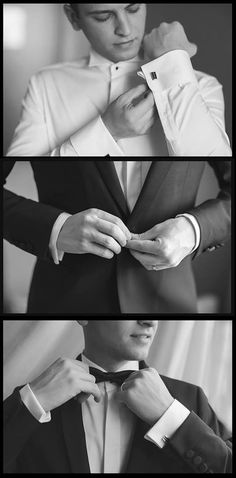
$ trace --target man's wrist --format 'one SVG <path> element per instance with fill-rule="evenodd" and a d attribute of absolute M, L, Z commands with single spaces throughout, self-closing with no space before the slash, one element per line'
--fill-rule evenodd
<path fill-rule="evenodd" d="M 20 396 L 23 403 L 29 411 L 34 417 L 35 419 L 41 423 L 46 423 L 50 421 L 51 420 L 51 416 L 50 412 L 46 412 L 43 408 L 35 395 L 32 390 L 29 384 L 28 384 L 20 390 Z"/>
<path fill-rule="evenodd" d="M 109 121 L 108 117 L 105 112 L 101 117 L 101 119 L 105 126 L 108 131 L 114 140 L 117 142 L 119 139 L 113 127 L 112 126 L 111 122 Z"/>
<path fill-rule="evenodd" d="M 55 264 L 58 265 L 63 258 L 64 254 L 63 252 L 58 250 L 57 247 L 57 241 L 61 230 L 63 226 L 66 221 L 71 215 L 67 213 L 63 212 L 63 213 L 59 215 L 53 226 L 50 238 L 49 247 L 51 254 Z"/>
<path fill-rule="evenodd" d="M 174 402 L 175 400 L 174 398 L 170 396 L 170 399 L 168 403 L 164 406 L 162 412 L 160 409 L 158 415 L 155 416 L 157 417 L 154 417 L 152 421 L 151 420 L 149 424 L 152 428 L 161 418 L 161 417 L 165 415 Z"/>
<path fill-rule="evenodd" d="M 190 414 L 190 411 L 182 404 L 178 400 L 174 399 L 173 403 L 156 423 L 145 435 L 145 439 L 155 444 L 160 448 L 164 447 L 176 432 L 183 424 Z"/>
<path fill-rule="evenodd" d="M 170 51 L 164 55 L 141 66 L 141 69 L 145 77 L 149 87 L 153 91 L 157 90 L 160 91 L 166 91 L 178 85 L 184 86 L 188 83 L 198 85 L 195 73 L 192 67 L 192 64 L 188 54 L 185 50 L 176 50 Z"/>
<path fill-rule="evenodd" d="M 201 238 L 201 234 L 200 227 L 196 218 L 192 215 L 188 213 L 184 213 L 176 216 L 176 218 L 181 217 L 185 217 L 189 222 L 192 226 L 194 230 L 195 236 L 195 242 L 194 246 L 190 252 L 191 255 L 199 246 Z"/>

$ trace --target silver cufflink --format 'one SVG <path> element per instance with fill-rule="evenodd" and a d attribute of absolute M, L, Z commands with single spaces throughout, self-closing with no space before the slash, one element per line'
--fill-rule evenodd
<path fill-rule="evenodd" d="M 162 440 L 166 445 L 168 443 L 169 439 L 168 437 L 164 435 L 162 438 Z"/>

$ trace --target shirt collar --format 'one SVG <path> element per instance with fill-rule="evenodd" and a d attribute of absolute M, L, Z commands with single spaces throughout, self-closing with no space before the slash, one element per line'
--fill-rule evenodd
<path fill-rule="evenodd" d="M 126 64 L 133 65 L 131 64 L 136 65 L 142 63 L 142 59 L 139 55 L 132 59 L 131 60 L 118 62 L 117 64 L 106 58 L 102 56 L 98 53 L 92 48 L 91 47 L 88 65 L 90 67 L 96 67 L 94 66 L 100 67 L 105 66 L 120 65 L 128 65 Z"/>
<path fill-rule="evenodd" d="M 126 370 L 131 370 L 138 371 L 139 369 L 139 362 L 137 361 L 127 361 L 123 366 L 116 370 L 116 372 L 118 372 Z M 83 354 L 82 355 L 82 362 L 89 366 L 90 367 L 94 367 L 104 372 L 106 372 L 108 371 L 104 369 L 89 359 Z"/>

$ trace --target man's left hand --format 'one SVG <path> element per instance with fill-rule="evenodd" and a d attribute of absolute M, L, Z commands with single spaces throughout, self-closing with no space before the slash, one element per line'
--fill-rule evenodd
<path fill-rule="evenodd" d="M 135 234 L 132 235 L 132 239 L 128 241 L 126 246 L 130 251 L 134 258 L 138 260 L 147 270 L 160 270 L 178 266 L 185 257 L 191 253 L 195 245 L 195 233 L 194 228 L 188 219 L 184 217 L 180 217 L 167 220 L 155 226 L 151 229 L 144 233 L 139 235 Z"/>
<path fill-rule="evenodd" d="M 155 424 L 167 410 L 175 400 L 173 398 L 156 370 L 152 368 L 147 368 L 131 374 L 122 386 L 120 391 L 116 393 L 118 401 L 125 403 L 128 408 L 142 420 L 151 426 L 154 426 Z"/>
<path fill-rule="evenodd" d="M 197 54 L 197 46 L 194 44 L 189 42 L 183 27 L 179 22 L 175 21 L 175 22 L 169 24 L 164 22 L 160 24 L 159 28 L 155 28 L 150 32 L 152 33 L 145 35 L 143 43 L 144 59 L 150 60 L 154 60 L 171 51 L 176 50 L 185 50 L 189 54 L 190 58 Z"/>

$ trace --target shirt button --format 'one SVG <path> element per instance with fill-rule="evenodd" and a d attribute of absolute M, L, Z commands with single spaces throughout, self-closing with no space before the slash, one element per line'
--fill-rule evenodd
<path fill-rule="evenodd" d="M 194 457 L 195 455 L 194 451 L 192 450 L 188 450 L 186 453 L 186 457 L 189 458 L 189 459 Z"/>
<path fill-rule="evenodd" d="M 201 464 L 203 460 L 202 459 L 200 456 L 196 456 L 193 460 L 193 463 L 198 466 L 199 465 Z"/>

